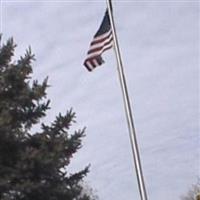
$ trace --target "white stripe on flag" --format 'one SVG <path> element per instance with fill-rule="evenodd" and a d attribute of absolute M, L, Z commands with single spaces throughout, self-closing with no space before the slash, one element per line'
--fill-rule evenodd
<path fill-rule="evenodd" d="M 90 70 L 93 70 L 93 67 L 90 61 L 87 61 L 86 64 Z"/>
<path fill-rule="evenodd" d="M 110 48 L 113 46 L 113 42 L 112 41 L 107 45 L 105 46 L 100 50 L 96 52 L 89 54 L 88 53 L 87 59 L 89 59 L 93 57 L 101 55 L 105 49 Z"/>
<path fill-rule="evenodd" d="M 112 35 L 110 35 L 109 38 L 108 38 L 102 42 L 101 43 L 97 43 L 93 45 L 91 45 L 91 48 L 90 46 L 89 51 L 103 46 L 112 39 Z"/>
<path fill-rule="evenodd" d="M 95 64 L 95 67 L 99 66 L 99 65 L 96 59 L 93 59 L 93 63 Z"/>
<path fill-rule="evenodd" d="M 111 32 L 111 30 L 109 30 L 109 31 L 101 35 L 94 38 L 92 42 L 96 42 L 97 41 L 105 38 L 108 37 Z"/>

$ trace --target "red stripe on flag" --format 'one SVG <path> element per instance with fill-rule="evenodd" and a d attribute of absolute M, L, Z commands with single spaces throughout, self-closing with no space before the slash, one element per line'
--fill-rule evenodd
<path fill-rule="evenodd" d="M 110 32 L 109 35 L 106 36 L 106 37 L 98 39 L 96 38 L 93 39 L 95 40 L 91 42 L 90 46 L 91 46 L 95 44 L 97 44 L 103 42 L 112 35 L 112 32 Z M 96 39 L 97 39 L 97 40 L 96 41 Z"/>
<path fill-rule="evenodd" d="M 109 41 L 103 44 L 102 45 L 102 46 L 96 48 L 88 51 L 88 55 L 89 54 L 96 52 L 97 52 L 103 49 L 104 46 L 108 45 L 112 42 L 113 38 L 111 37 Z"/>

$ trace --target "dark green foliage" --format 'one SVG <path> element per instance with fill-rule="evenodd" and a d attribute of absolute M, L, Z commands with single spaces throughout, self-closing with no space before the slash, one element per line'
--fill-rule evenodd
<path fill-rule="evenodd" d="M 81 182 L 88 171 L 88 167 L 78 173 L 72 174 L 67 173 L 67 167 L 70 163 L 72 157 L 81 147 L 81 142 L 85 129 L 76 131 L 71 134 L 69 133 L 71 125 L 75 122 L 75 113 L 71 110 L 64 115 L 59 114 L 55 121 L 50 125 L 41 124 L 41 131 L 36 133 L 31 133 L 32 126 L 39 123 L 40 119 L 46 115 L 46 112 L 49 108 L 49 100 L 46 100 L 47 79 L 41 84 L 34 80 L 31 85 L 30 81 L 32 70 L 32 61 L 34 61 L 34 56 L 31 52 L 30 48 L 26 51 L 25 55 L 15 62 L 12 59 L 16 45 L 14 43 L 12 38 L 0 47 L 0 199 L 3 200 L 90 200 L 93 198 L 83 194 L 85 193 Z"/>
<path fill-rule="evenodd" d="M 200 179 L 198 176 L 197 182 L 191 186 L 191 187 L 186 194 L 187 195 L 182 196 L 181 199 L 184 200 L 200 200 Z"/>

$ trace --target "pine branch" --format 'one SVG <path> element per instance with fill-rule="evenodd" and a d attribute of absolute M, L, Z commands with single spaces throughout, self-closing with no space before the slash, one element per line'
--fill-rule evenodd
<path fill-rule="evenodd" d="M 10 63 L 12 58 L 14 54 L 14 51 L 16 47 L 16 43 L 15 45 L 14 42 L 13 38 L 10 38 L 5 45 L 4 43 L 2 47 L 0 47 L 0 71 L 4 71 L 7 66 L 8 68 L 9 63 Z M 1 36 L 0 38 L 0 43 L 1 41 Z"/>

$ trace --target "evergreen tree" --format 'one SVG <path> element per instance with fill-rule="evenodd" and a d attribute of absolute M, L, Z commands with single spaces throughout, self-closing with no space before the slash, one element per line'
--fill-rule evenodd
<path fill-rule="evenodd" d="M 198 178 L 197 182 L 191 186 L 191 187 L 187 193 L 187 194 L 181 197 L 182 200 L 200 200 L 200 178 Z"/>
<path fill-rule="evenodd" d="M 80 130 L 70 133 L 70 127 L 75 121 L 75 114 L 71 109 L 64 115 L 59 114 L 51 125 L 41 124 L 41 130 L 35 133 L 31 133 L 31 129 L 33 125 L 40 123 L 40 119 L 46 115 L 46 112 L 49 108 L 49 100 L 46 99 L 47 79 L 41 84 L 36 80 L 31 82 L 32 64 L 34 60 L 34 56 L 29 48 L 24 55 L 18 61 L 13 61 L 14 51 L 16 46 L 12 38 L 0 46 L 0 200 L 89 200 L 94 198 L 84 193 L 81 182 L 88 172 L 88 166 L 81 171 L 74 174 L 68 174 L 67 168 L 73 156 L 81 147 L 81 142 L 84 135 L 85 129 Z"/>

